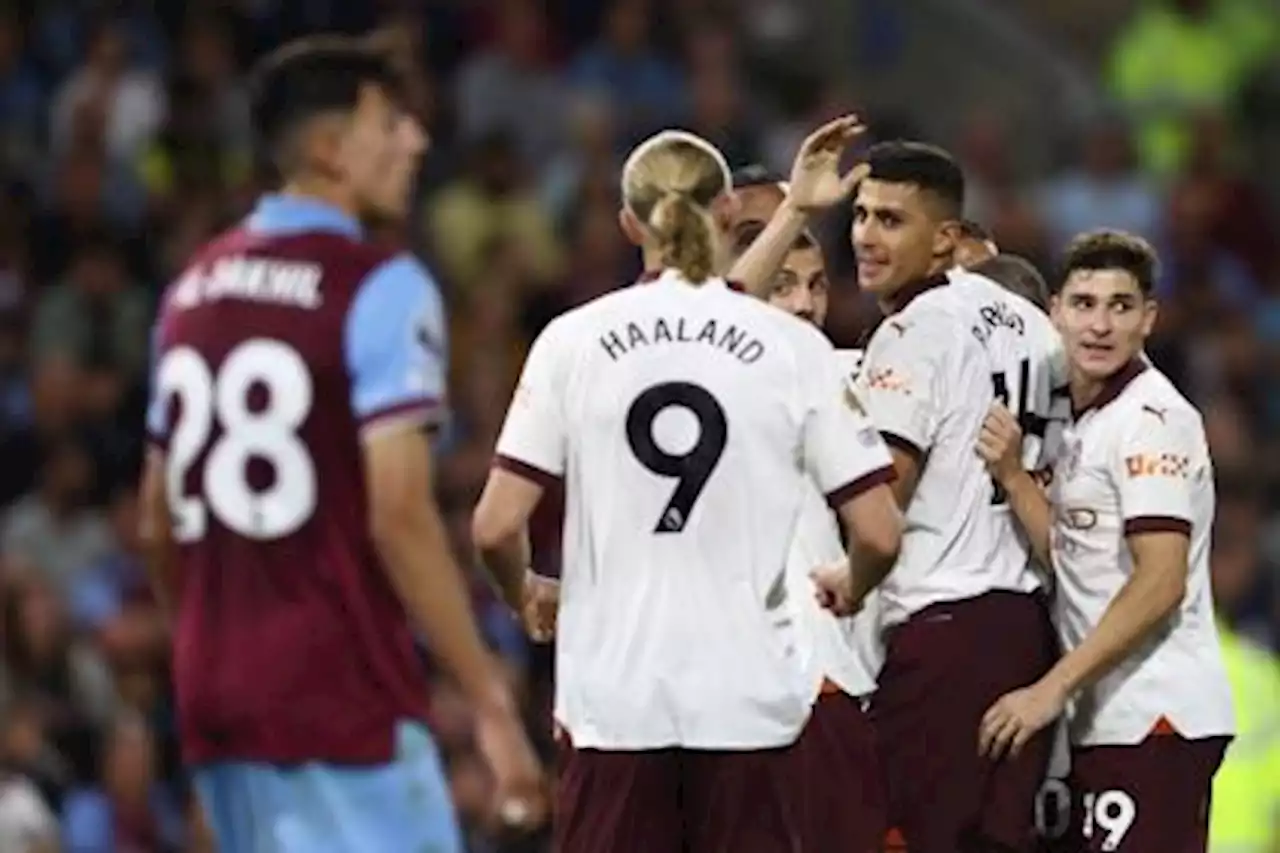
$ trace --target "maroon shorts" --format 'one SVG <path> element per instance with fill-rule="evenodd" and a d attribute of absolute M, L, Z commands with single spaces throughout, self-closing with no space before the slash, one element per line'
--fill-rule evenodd
<path fill-rule="evenodd" d="M 1005 693 L 1035 682 L 1053 665 L 1059 652 L 1045 602 L 1037 595 L 998 591 L 969 599 L 931 605 L 888 633 L 885 661 L 871 710 L 885 772 L 889 823 L 900 831 L 912 853 L 962 853 L 994 842 L 1013 852 L 1034 849 L 1033 806 L 1047 769 L 1053 738 L 1052 726 L 1033 739 L 1017 758 L 992 762 L 979 756 L 977 748 L 980 722 L 987 709 Z"/>
<path fill-rule="evenodd" d="M 1077 849 L 1085 851 L 1113 851 L 1117 853 L 1202 853 L 1206 850 L 1212 781 L 1231 738 L 1215 737 L 1193 740 L 1164 734 L 1154 735 L 1135 745 L 1096 746 L 1073 749 L 1072 774 L 1076 795 L 1073 810 L 1073 833 L 1081 842 Z"/>
<path fill-rule="evenodd" d="M 861 853 L 880 850 L 885 832 L 885 806 L 882 777 L 874 731 L 859 701 L 832 686 L 825 687 L 797 744 L 805 774 L 804 819 L 808 827 L 805 851 L 817 853 Z"/>
<path fill-rule="evenodd" d="M 750 751 L 723 751 L 670 749 L 622 752 L 575 748 L 562 744 L 554 819 L 555 849 L 560 853 L 779 853 L 803 849 L 804 822 L 801 765 L 796 747 Z"/>

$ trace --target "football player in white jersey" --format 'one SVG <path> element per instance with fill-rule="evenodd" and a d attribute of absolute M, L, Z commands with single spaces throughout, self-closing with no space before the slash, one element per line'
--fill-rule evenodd
<path fill-rule="evenodd" d="M 805 850 L 837 852 L 877 849 L 886 830 L 884 794 L 873 728 L 865 711 L 882 659 L 876 595 L 869 596 L 857 616 L 837 618 L 818 606 L 811 574 L 815 568 L 844 560 L 837 521 L 816 487 L 810 487 L 800 515 L 788 563 L 790 594 L 800 607 L 800 627 L 807 637 L 799 652 L 812 686 L 813 715 L 798 745 L 811 772 L 812 786 L 808 816 L 814 827 L 815 845 Z M 781 269 L 766 283 L 766 301 L 820 328 L 824 327 L 830 290 L 822 248 L 808 231 L 796 240 Z M 735 175 L 735 191 L 742 200 L 743 215 L 762 215 L 767 222 L 785 197 L 785 186 L 762 177 L 763 183 L 743 185 Z M 852 381 L 860 355 L 858 351 L 835 351 L 840 370 Z M 736 217 L 733 229 L 735 239 L 746 233 Z M 777 200 L 771 205 L 760 197 L 766 193 Z"/>
<path fill-rule="evenodd" d="M 666 131 L 640 145 L 624 165 L 622 226 L 643 251 L 647 282 L 604 296 L 553 321 L 534 342 L 498 442 L 497 459 L 472 523 L 475 541 L 513 608 L 521 607 L 526 566 L 522 532 L 547 480 L 564 480 L 567 513 L 559 606 L 555 716 L 570 742 L 558 781 L 555 840 L 561 853 L 649 853 L 660 850 L 776 852 L 807 844 L 805 771 L 794 746 L 810 716 L 811 692 L 797 660 L 799 604 L 788 595 L 786 561 L 807 488 L 816 480 L 855 544 L 849 570 L 876 576 L 887 572 L 897 553 L 903 521 L 887 483 L 893 477 L 889 453 L 849 395 L 829 343 L 811 326 L 735 291 L 716 275 L 733 198 L 729 171 L 716 148 L 689 133 Z M 855 128 L 837 121 L 806 141 L 793 172 L 794 206 L 804 209 L 843 189 L 834 164 Z"/>
<path fill-rule="evenodd" d="M 1026 544 L 998 486 L 972 449 L 991 399 L 1007 400 L 1033 436 L 1043 436 L 1051 394 L 1051 354 L 1056 336 L 1045 313 L 986 278 L 953 267 L 964 195 L 962 171 L 945 151 L 919 143 L 893 142 L 873 146 L 868 153 L 869 174 L 856 192 L 853 233 L 860 286 L 877 297 L 886 315 L 867 347 L 857 385 L 868 411 L 892 450 L 898 478 L 893 487 L 908 518 L 901 557 L 880 589 L 887 652 L 871 707 L 888 787 L 889 818 L 914 853 L 1027 850 L 1032 842 L 1033 805 L 1046 771 L 1052 738 L 1041 735 L 1013 761 L 993 762 L 978 756 L 975 741 L 982 714 L 1000 695 L 1045 673 L 1056 658 L 1056 640 Z M 853 587 L 831 588 L 838 605 L 862 600 L 873 579 L 855 578 Z M 1030 441 L 1024 463 L 1037 468 L 1040 448 Z"/>
<path fill-rule="evenodd" d="M 1067 347 L 1073 415 L 1047 497 L 1019 465 L 1020 430 L 1006 409 L 992 408 L 978 447 L 1005 490 L 1037 553 L 1052 563 L 1057 584 L 1057 622 L 1067 653 L 1044 677 L 998 700 L 984 717 L 981 743 L 990 754 L 1013 753 L 1070 706 L 1073 776 L 1078 787 L 1078 827 L 1086 850 L 1129 853 L 1205 851 L 1211 782 L 1235 727 L 1230 692 L 1221 657 L 1210 588 L 1209 557 L 1214 508 L 1214 477 L 1201 415 L 1141 353 L 1157 316 L 1153 293 L 1156 257 L 1147 242 L 1119 231 L 1099 231 L 1080 236 L 1067 251 L 1064 285 L 1053 301 L 1053 314 Z"/>

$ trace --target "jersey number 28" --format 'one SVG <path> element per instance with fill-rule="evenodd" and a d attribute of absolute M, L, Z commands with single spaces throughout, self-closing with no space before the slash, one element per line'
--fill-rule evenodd
<path fill-rule="evenodd" d="M 202 355 L 190 347 L 178 347 L 166 353 L 158 365 L 155 394 L 161 401 L 175 396 L 180 403 L 177 418 L 171 429 L 166 466 L 166 488 L 176 541 L 189 543 L 204 538 L 210 512 L 232 532 L 254 540 L 273 540 L 295 533 L 314 513 L 317 502 L 317 477 L 312 457 L 296 432 L 312 409 L 313 385 L 303 358 L 293 348 L 273 339 L 253 339 L 234 347 L 215 374 Z M 257 457 L 270 465 L 273 475 L 270 485 L 258 491 L 248 484 L 249 461 Z M 205 453 L 200 484 L 195 495 L 186 494 L 187 475 L 201 454 Z M 250 394 L 258 386 L 266 393 L 262 407 L 251 406 Z"/>
<path fill-rule="evenodd" d="M 660 476 L 676 480 L 676 487 L 655 526 L 653 533 L 678 533 L 683 531 L 695 504 L 722 455 L 727 441 L 728 427 L 724 409 L 716 398 L 702 386 L 685 382 L 667 382 L 652 386 L 638 396 L 627 411 L 626 430 L 628 443 L 636 459 L 648 470 Z M 683 454 L 672 454 L 659 447 L 653 435 L 654 423 L 660 413 L 671 407 L 683 408 L 692 413 L 698 423 L 698 436 L 693 446 Z"/>

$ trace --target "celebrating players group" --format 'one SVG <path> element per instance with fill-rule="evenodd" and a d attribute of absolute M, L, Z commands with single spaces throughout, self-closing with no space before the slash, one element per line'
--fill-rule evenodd
<path fill-rule="evenodd" d="M 556 850 L 568 853 L 868 853 L 896 845 L 917 853 L 1013 853 L 1036 850 L 1190 853 L 1205 850 L 1211 781 L 1234 730 L 1207 575 L 1215 482 L 1200 414 L 1143 354 L 1156 317 L 1154 251 L 1138 237 L 1110 230 L 1083 234 L 1068 246 L 1052 286 L 964 219 L 964 174 L 946 151 L 916 142 L 877 143 L 848 174 L 838 164 L 863 128 L 846 116 L 807 138 L 785 183 L 755 170 L 735 176 L 711 143 L 683 131 L 663 131 L 635 148 L 623 167 L 619 226 L 643 254 L 644 278 L 554 319 L 531 346 L 473 522 L 473 539 L 502 596 L 536 639 L 557 641 L 555 720 L 561 743 L 553 811 Z M 415 259 L 364 242 L 361 221 L 403 214 L 426 135 L 402 103 L 398 68 L 370 42 L 320 38 L 282 48 L 254 76 L 254 122 L 282 177 L 246 221 L 201 250 L 166 294 L 157 323 L 145 493 L 153 573 L 175 616 L 175 671 L 184 753 L 222 850 L 238 853 L 462 851 L 428 717 L 414 631 L 477 709 L 477 742 L 495 775 L 501 819 L 516 827 L 537 825 L 549 804 L 507 680 L 480 638 L 430 490 L 430 429 L 441 413 L 447 340 L 440 296 Z M 829 286 L 809 218 L 851 200 L 858 283 L 885 314 L 862 352 L 836 351 L 822 334 Z M 527 522 L 554 481 L 565 490 L 561 578 L 532 574 Z"/>

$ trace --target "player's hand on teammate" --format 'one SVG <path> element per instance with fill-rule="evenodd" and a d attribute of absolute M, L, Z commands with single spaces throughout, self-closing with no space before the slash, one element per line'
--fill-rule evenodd
<path fill-rule="evenodd" d="M 534 642 L 547 643 L 554 639 L 557 621 L 560 589 L 559 581 L 541 576 L 531 570 L 526 573 L 524 584 L 523 603 L 521 610 L 521 618 L 527 634 Z"/>
<path fill-rule="evenodd" d="M 988 709 L 981 722 L 979 736 L 979 753 L 996 761 L 1006 754 L 1015 758 L 1027 743 L 1040 731 L 1057 719 L 1063 712 L 1068 697 L 1049 681 L 1042 680 L 1032 685 L 1005 694 Z"/>
<path fill-rule="evenodd" d="M 810 577 L 814 584 L 816 597 L 820 606 L 837 616 L 843 617 L 855 615 L 862 607 L 864 598 L 855 592 L 851 567 L 846 559 L 838 562 L 816 568 L 810 572 Z"/>
<path fill-rule="evenodd" d="M 493 774 L 495 784 L 495 807 L 497 815 L 503 826 L 515 830 L 529 830 L 539 827 L 547 817 L 548 803 L 544 770 L 528 738 L 514 700 L 476 710 L 476 744 Z"/>
<path fill-rule="evenodd" d="M 840 172 L 840 163 L 847 150 L 866 130 L 856 115 L 847 115 L 827 123 L 812 133 L 802 144 L 793 163 L 788 192 L 788 201 L 798 209 L 808 212 L 827 208 L 847 198 L 869 170 L 866 164 L 860 163 L 842 176 Z"/>
<path fill-rule="evenodd" d="M 990 408 L 979 433 L 976 450 L 986 465 L 992 477 L 999 483 L 1004 484 L 1023 471 L 1022 454 L 1022 430 L 1015 416 L 1002 403 L 996 402 Z"/>

